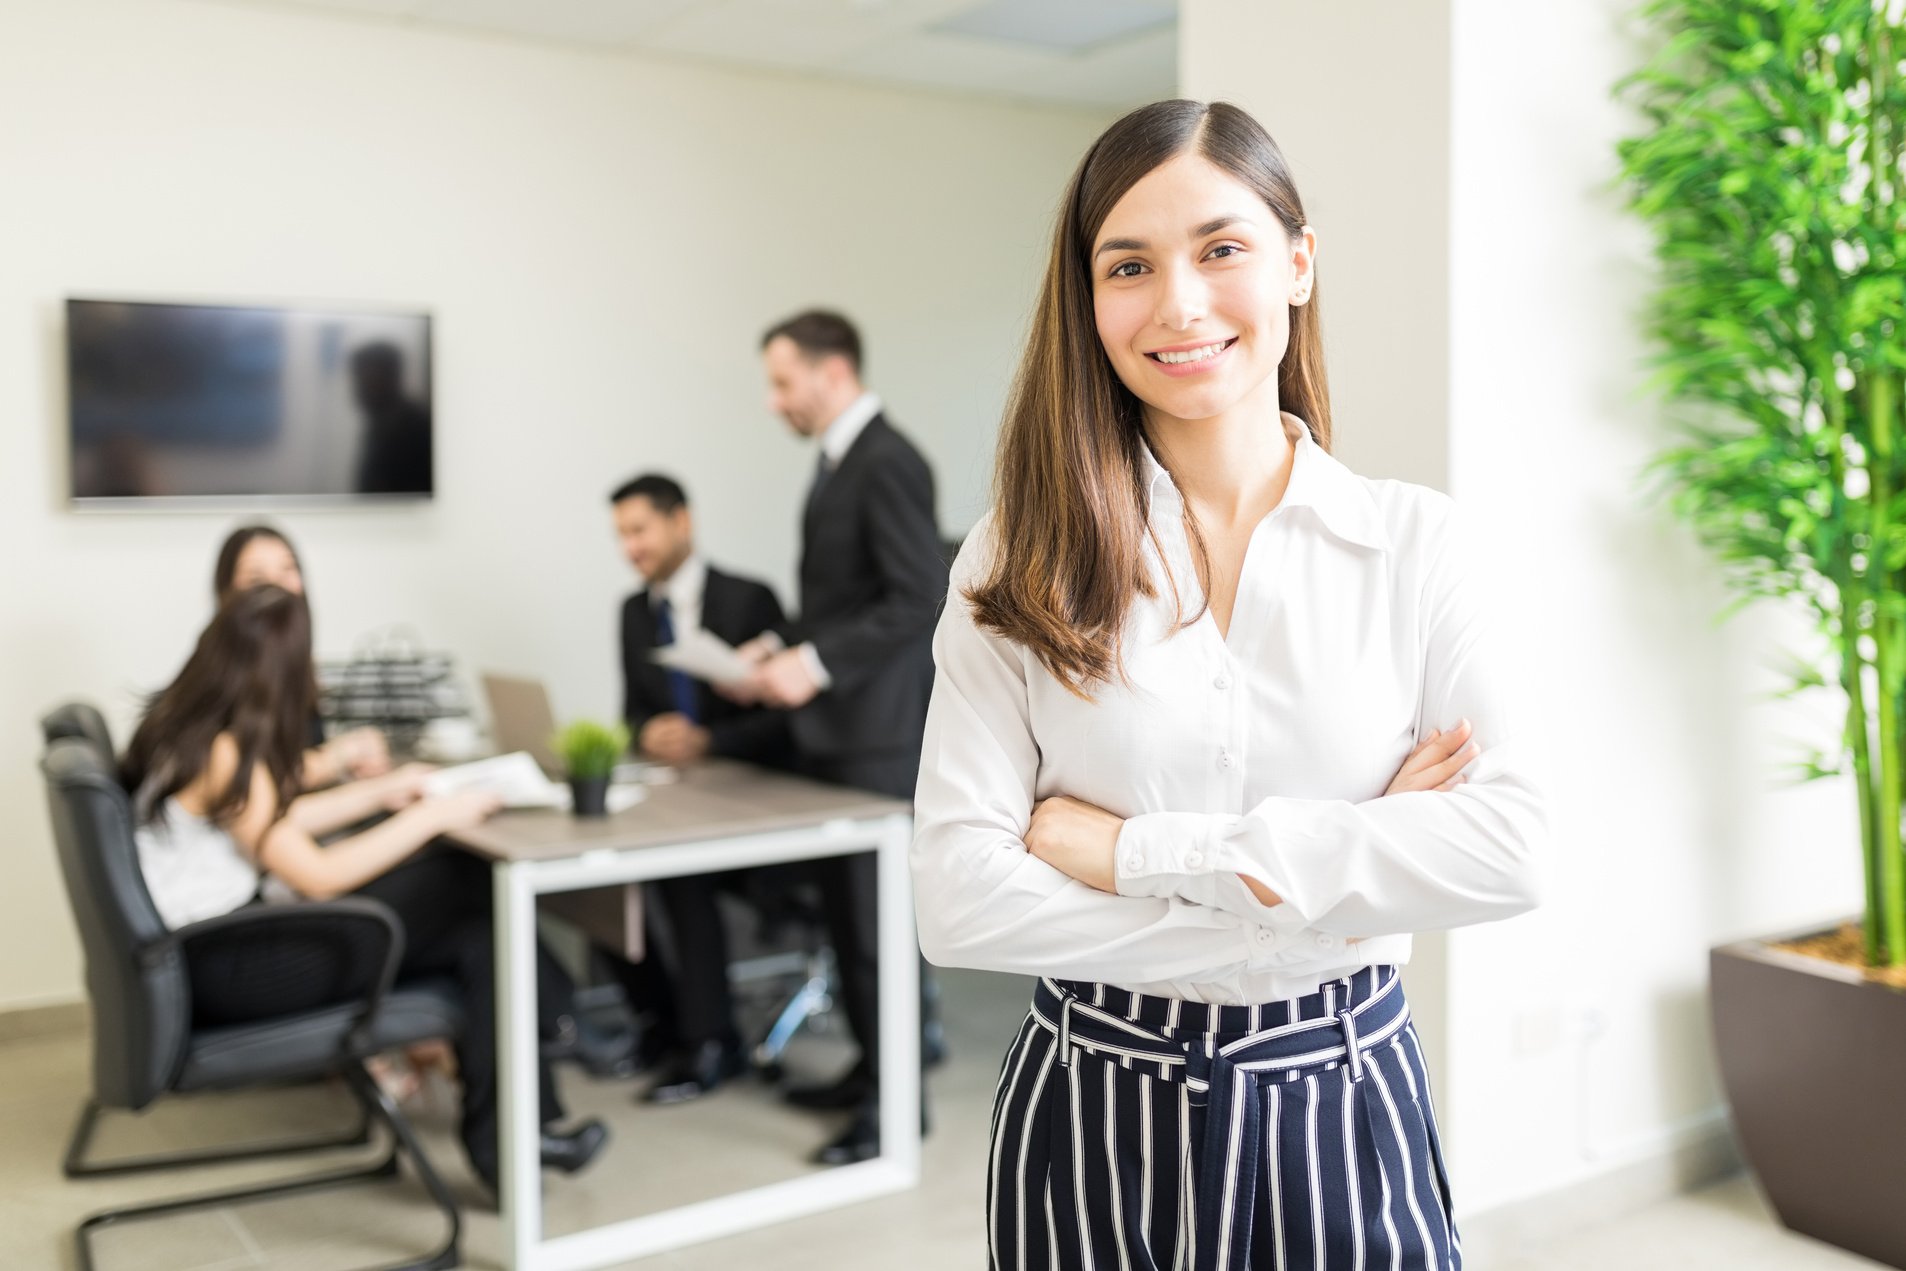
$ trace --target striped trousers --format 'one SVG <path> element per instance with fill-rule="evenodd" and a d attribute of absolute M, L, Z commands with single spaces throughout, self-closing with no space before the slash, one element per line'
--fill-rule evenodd
<path fill-rule="evenodd" d="M 1136 994 L 1105 985 L 1044 980 L 1001 1070 L 993 1115 L 987 1203 L 991 1271 L 1459 1271 L 1462 1264 L 1423 1059 L 1395 967 L 1371 967 L 1300 998 L 1243 1007 L 1220 1007 Z"/>

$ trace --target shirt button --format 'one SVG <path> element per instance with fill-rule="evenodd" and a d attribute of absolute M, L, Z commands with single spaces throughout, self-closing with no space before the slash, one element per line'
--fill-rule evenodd
<path fill-rule="evenodd" d="M 1317 936 L 1316 942 L 1320 948 L 1333 951 L 1341 947 L 1342 941 L 1335 935 L 1324 933 Z"/>
<path fill-rule="evenodd" d="M 1225 675 L 1220 674 L 1213 681 L 1215 688 L 1222 691 L 1227 689 L 1230 685 L 1230 680 Z"/>
<path fill-rule="evenodd" d="M 1255 934 L 1256 941 L 1261 945 L 1269 945 L 1273 940 L 1273 933 L 1267 929 L 1260 928 Z"/>
<path fill-rule="evenodd" d="M 1185 865 L 1191 869 L 1197 869 L 1202 865 L 1204 857 L 1200 851 L 1194 849 L 1186 853 L 1184 860 Z"/>
<path fill-rule="evenodd" d="M 1232 765 L 1232 761 L 1228 751 L 1220 750 L 1218 760 L 1218 765 L 1221 770 L 1229 770 Z"/>
<path fill-rule="evenodd" d="M 1127 857 L 1126 863 L 1129 871 L 1139 871 L 1143 866 L 1144 862 L 1143 856 L 1136 854 L 1132 854 Z"/>

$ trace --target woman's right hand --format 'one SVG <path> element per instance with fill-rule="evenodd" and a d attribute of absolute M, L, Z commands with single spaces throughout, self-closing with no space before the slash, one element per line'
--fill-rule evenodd
<path fill-rule="evenodd" d="M 380 777 L 370 779 L 380 783 L 379 792 L 384 807 L 390 811 L 398 811 L 424 798 L 427 778 L 438 769 L 435 765 L 411 761 Z"/>
<path fill-rule="evenodd" d="M 1480 747 L 1470 740 L 1474 728 L 1466 718 L 1448 731 L 1433 730 L 1405 761 L 1385 792 L 1386 796 L 1409 792 L 1428 791 L 1450 791 L 1467 780 L 1460 771 L 1481 753 Z"/>
<path fill-rule="evenodd" d="M 431 816 L 437 833 L 451 833 L 478 825 L 500 810 L 504 804 L 501 797 L 493 791 L 479 788 L 467 788 L 442 795 L 426 798 L 414 806 Z"/>

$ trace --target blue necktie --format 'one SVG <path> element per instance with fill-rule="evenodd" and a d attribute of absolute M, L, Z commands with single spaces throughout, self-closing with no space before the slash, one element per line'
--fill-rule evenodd
<path fill-rule="evenodd" d="M 667 673 L 676 710 L 693 722 L 698 722 L 697 696 L 694 684 L 689 674 L 671 667 Z M 658 645 L 672 645 L 676 639 L 672 617 L 672 608 L 667 598 L 658 598 L 654 614 L 657 641 Z"/>

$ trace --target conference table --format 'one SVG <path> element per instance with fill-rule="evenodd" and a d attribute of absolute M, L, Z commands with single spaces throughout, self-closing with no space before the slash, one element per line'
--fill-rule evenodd
<path fill-rule="evenodd" d="M 504 1264 L 513 1271 L 568 1271 L 602 1266 L 906 1189 L 918 1184 L 920 1093 L 917 952 L 907 854 L 912 832 L 911 809 L 904 802 L 729 761 L 714 760 L 677 770 L 673 780 L 649 785 L 643 802 L 607 817 L 591 818 L 553 810 L 511 810 L 451 837 L 462 847 L 492 861 L 495 902 L 501 1131 L 500 1206 L 505 1237 Z M 552 1238 L 543 1233 L 535 994 L 536 901 L 539 896 L 669 877 L 824 858 L 869 850 L 878 852 L 879 953 L 882 965 L 907 971 L 880 976 L 880 1076 L 881 1154 L 873 1159 Z"/>

